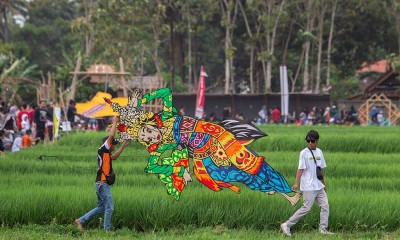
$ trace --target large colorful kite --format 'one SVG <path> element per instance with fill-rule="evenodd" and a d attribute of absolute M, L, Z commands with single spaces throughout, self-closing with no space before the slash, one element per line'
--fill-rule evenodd
<path fill-rule="evenodd" d="M 248 144 L 259 138 L 266 136 L 266 134 L 253 125 L 233 120 L 225 120 L 217 124 L 185 116 L 178 115 L 176 108 L 172 106 L 172 91 L 168 88 L 162 88 L 145 95 L 140 99 L 140 91 L 136 90 L 128 100 L 127 106 L 123 106 L 106 98 L 104 99 L 120 117 L 118 128 L 119 140 L 133 139 L 145 146 L 150 154 L 145 172 L 149 173 L 158 174 L 160 180 L 165 184 L 168 193 L 178 200 L 184 188 L 191 179 L 189 167 L 189 158 L 193 159 L 193 171 L 198 181 L 214 191 L 220 191 L 224 188 L 228 188 L 239 194 L 241 189 L 231 183 L 236 182 L 241 182 L 251 189 L 270 194 L 280 193 L 294 206 L 299 200 L 301 193 L 294 193 L 283 176 L 272 168 L 263 158 L 249 148 Z M 141 105 L 148 103 L 157 98 L 162 98 L 164 105 L 163 109 L 160 113 L 146 112 L 139 110 Z M 171 153 L 168 157 L 160 157 L 165 152 Z"/>

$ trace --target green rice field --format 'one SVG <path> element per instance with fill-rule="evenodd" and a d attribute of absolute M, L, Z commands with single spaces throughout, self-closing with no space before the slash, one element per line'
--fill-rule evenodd
<path fill-rule="evenodd" d="M 259 154 L 265 156 L 266 161 L 276 170 L 285 176 L 291 186 L 294 182 L 299 153 L 306 145 L 304 137 L 311 128 L 320 132 L 320 140 L 318 147 L 323 150 L 327 164 L 325 179 L 330 206 L 330 230 L 346 234 L 357 232 L 377 232 L 390 234 L 389 239 L 397 239 L 400 226 L 400 127 L 316 126 L 265 125 L 260 128 L 269 136 L 258 140 L 250 146 Z M 179 201 L 168 195 L 163 184 L 156 175 L 144 173 L 148 155 L 147 151 L 136 142 L 132 142 L 113 165 L 118 178 L 112 190 L 115 208 L 111 224 L 115 230 L 151 233 L 169 231 L 182 228 L 201 229 L 214 229 L 219 226 L 237 231 L 278 231 L 279 225 L 294 213 L 301 203 L 294 208 L 280 194 L 270 195 L 248 189 L 245 185 L 235 184 L 241 188 L 241 193 L 237 194 L 228 189 L 218 192 L 211 191 L 195 179 L 186 187 Z M 57 142 L 37 146 L 0 157 L 0 221 L 2 228 L 0 235 L 12 229 L 28 226 L 53 226 L 72 226 L 73 221 L 95 206 L 97 201 L 94 186 L 97 164 L 96 154 L 102 138 L 108 134 L 104 132 L 66 133 Z M 318 228 L 319 210 L 316 205 L 305 218 L 292 228 L 292 233 L 314 231 Z M 102 229 L 102 215 L 90 221 L 86 227 L 89 231 Z M 220 239 L 204 237 L 198 239 Z M 283 236 L 276 232 L 276 236 Z"/>

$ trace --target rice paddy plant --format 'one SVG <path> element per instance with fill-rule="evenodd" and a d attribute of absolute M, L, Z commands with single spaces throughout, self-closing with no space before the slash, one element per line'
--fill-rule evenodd
<path fill-rule="evenodd" d="M 293 207 L 282 197 L 277 194 L 272 196 L 251 190 L 240 184 L 241 194 L 237 194 L 227 189 L 214 193 L 196 180 L 185 187 L 181 200 L 177 201 L 167 195 L 165 187 L 158 179 L 156 175 L 143 173 L 148 155 L 147 151 L 136 143 L 131 143 L 113 166 L 117 174 L 117 182 L 112 188 L 115 207 L 112 225 L 116 228 L 128 228 L 144 231 L 154 231 L 165 230 L 180 226 L 211 227 L 223 225 L 229 228 L 276 229 L 280 223 L 293 214 L 297 207 Z M 95 206 L 96 200 L 94 185 L 97 160 L 96 155 L 101 139 L 106 133 L 71 134 L 65 135 L 55 144 L 41 145 L 8 155 L 0 160 L 0 188 L 0 222 L 7 227 L 24 224 L 68 224 Z M 330 225 L 332 229 L 341 231 L 362 230 L 396 230 L 400 224 L 398 205 L 400 164 L 398 144 L 393 144 L 388 142 L 398 142 L 399 132 L 398 128 L 371 128 L 324 126 L 315 126 L 321 134 L 320 147 L 324 152 L 328 167 L 326 171 L 326 184 L 331 207 Z M 293 184 L 300 150 L 305 147 L 304 136 L 310 127 L 295 127 L 266 125 L 269 137 L 257 141 L 251 146 L 275 169 L 286 177 L 289 185 Z M 296 229 L 312 229 L 318 227 L 319 212 L 316 208 L 297 225 Z M 102 215 L 88 223 L 88 228 L 102 228 Z M 372 137 L 378 133 L 383 144 L 373 145 L 380 142 Z"/>

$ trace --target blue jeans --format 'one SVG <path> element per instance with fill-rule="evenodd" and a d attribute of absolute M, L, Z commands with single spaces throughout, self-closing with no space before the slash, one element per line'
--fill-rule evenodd
<path fill-rule="evenodd" d="M 97 197 L 98 202 L 96 207 L 91 210 L 79 219 L 79 221 L 83 224 L 94 216 L 103 212 L 104 212 L 104 229 L 106 230 L 110 230 L 111 226 L 111 221 L 112 215 L 114 208 L 112 197 L 109 185 L 104 183 L 102 184 L 96 183 L 95 186 Z"/>

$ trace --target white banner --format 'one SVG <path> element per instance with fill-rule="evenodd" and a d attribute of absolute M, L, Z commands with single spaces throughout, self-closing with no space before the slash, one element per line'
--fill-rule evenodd
<path fill-rule="evenodd" d="M 281 98 L 281 114 L 284 118 L 284 123 L 287 123 L 288 114 L 289 104 L 289 97 L 288 86 L 287 69 L 286 65 L 281 65 L 280 68 L 280 78 Z"/>

